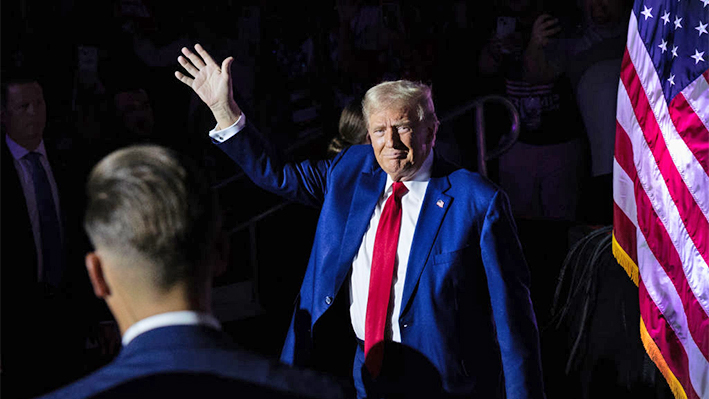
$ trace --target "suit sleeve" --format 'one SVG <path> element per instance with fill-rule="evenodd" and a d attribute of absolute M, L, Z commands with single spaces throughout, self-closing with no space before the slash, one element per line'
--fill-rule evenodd
<path fill-rule="evenodd" d="M 492 308 L 503 366 L 507 398 L 545 398 L 544 393 L 538 329 L 530 295 L 530 274 L 516 231 L 516 226 L 510 212 L 508 200 L 504 192 L 498 190 L 493 197 L 485 216 L 480 238 L 481 254 L 486 273 Z"/>
<path fill-rule="evenodd" d="M 289 200 L 316 207 L 321 206 L 327 191 L 327 177 L 330 165 L 334 162 L 330 160 L 312 161 L 307 160 L 299 163 L 286 163 L 281 161 L 281 155 L 258 131 L 254 126 L 247 122 L 246 127 L 241 131 L 224 142 L 215 144 L 239 165 L 247 176 L 259 187 Z"/>

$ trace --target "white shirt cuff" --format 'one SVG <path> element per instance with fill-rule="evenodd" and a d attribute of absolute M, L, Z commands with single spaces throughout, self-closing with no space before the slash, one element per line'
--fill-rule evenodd
<path fill-rule="evenodd" d="M 235 123 L 228 127 L 224 129 L 220 130 L 216 130 L 217 126 L 209 132 L 209 136 L 215 141 L 221 143 L 229 139 L 235 135 L 239 132 L 245 127 L 246 121 L 245 114 L 242 112 L 240 116 Z"/>

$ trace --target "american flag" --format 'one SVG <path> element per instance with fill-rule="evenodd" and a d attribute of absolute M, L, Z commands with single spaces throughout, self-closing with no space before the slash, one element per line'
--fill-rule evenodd
<path fill-rule="evenodd" d="M 641 318 L 640 336 L 647 351 L 668 382 L 676 398 L 709 398 L 709 47 L 709 0 L 636 0 L 631 14 L 618 91 L 613 184 L 614 208 L 613 253 L 638 286 Z"/>

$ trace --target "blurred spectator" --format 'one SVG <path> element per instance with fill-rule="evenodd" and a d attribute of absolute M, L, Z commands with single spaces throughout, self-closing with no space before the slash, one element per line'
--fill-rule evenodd
<path fill-rule="evenodd" d="M 345 81 L 345 96 L 364 91 L 370 87 L 383 81 L 404 78 L 415 80 L 423 80 L 424 70 L 429 70 L 432 61 L 430 43 L 426 35 L 417 33 L 417 28 L 424 29 L 431 25 L 418 25 L 422 18 L 417 6 L 396 1 L 348 0 L 338 0 L 336 6 L 339 24 L 333 57 L 336 65 L 337 79 Z"/>
<path fill-rule="evenodd" d="M 619 1 L 603 0 L 585 0 L 584 14 L 585 28 L 574 49 L 568 71 L 588 138 L 590 149 L 591 172 L 582 189 L 579 217 L 582 222 L 607 225 L 612 223 L 612 173 L 616 123 L 616 100 L 622 57 L 625 46 L 628 16 L 633 2 L 626 0 Z"/>
<path fill-rule="evenodd" d="M 42 85 L 37 74 L 29 69 L 4 70 L 2 84 L 2 219 L 2 321 L 3 325 L 2 370 L 2 391 L 20 397 L 33 396 L 52 388 L 83 372 L 83 352 L 91 313 L 83 270 L 81 259 L 75 255 L 87 245 L 81 234 L 77 212 L 81 201 L 74 201 L 76 173 L 71 155 L 60 151 L 45 130 L 47 123 L 47 106 Z"/>
<path fill-rule="evenodd" d="M 481 73 L 500 78 L 499 92 L 509 98 L 518 109 L 521 121 L 521 130 L 518 142 L 499 159 L 499 181 L 509 196 L 513 212 L 517 218 L 569 221 L 575 221 L 579 191 L 579 180 L 584 174 L 584 132 L 568 78 L 565 73 L 570 53 L 579 31 L 580 19 L 573 8 L 565 9 L 550 6 L 542 1 L 524 0 L 501 1 L 495 30 L 482 51 L 479 62 Z"/>
<path fill-rule="evenodd" d="M 358 144 L 369 144 L 370 140 L 368 135 L 366 123 L 362 112 L 361 99 L 355 99 L 346 105 L 343 109 L 340 116 L 338 129 L 338 133 L 329 143 L 327 151 L 329 157 L 333 157 L 347 147 Z"/>
<path fill-rule="evenodd" d="M 113 98 L 113 103 L 115 112 L 115 116 L 120 124 L 119 127 L 126 136 L 119 134 L 122 139 L 129 139 L 136 142 L 147 141 L 154 137 L 154 130 L 153 128 L 155 123 L 153 111 L 149 97 L 145 89 L 140 87 L 128 88 L 114 93 Z"/>

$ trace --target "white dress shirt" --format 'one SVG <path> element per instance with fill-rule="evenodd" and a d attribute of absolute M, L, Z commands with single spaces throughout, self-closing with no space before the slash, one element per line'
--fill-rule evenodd
<path fill-rule="evenodd" d="M 202 313 L 194 311 L 176 311 L 174 312 L 169 312 L 156 315 L 145 318 L 135 323 L 126 330 L 122 338 L 122 345 L 126 346 L 136 337 L 148 331 L 162 327 L 181 325 L 203 325 L 217 330 L 221 330 L 221 325 L 217 319 L 210 314 Z"/>
<path fill-rule="evenodd" d="M 38 281 L 43 281 L 43 256 L 40 229 L 40 224 L 39 213 L 32 176 L 32 172 L 30 161 L 24 157 L 30 152 L 6 135 L 5 138 L 9 150 L 13 157 L 13 163 L 17 171 L 24 195 L 34 238 L 37 257 L 37 273 Z M 40 161 L 46 173 L 50 184 L 58 218 L 61 222 L 60 206 L 57 187 L 50 164 L 48 160 L 45 146 L 42 140 L 39 145 L 34 151 L 42 155 Z M 59 232 L 63 237 L 63 231 Z M 63 228 L 60 222 L 60 228 Z"/>
<path fill-rule="evenodd" d="M 390 320 L 386 327 L 385 337 L 397 342 L 401 341 L 398 319 L 400 311 L 405 278 L 412 241 L 421 207 L 430 178 L 433 156 L 433 151 L 431 151 L 421 167 L 416 173 L 411 180 L 403 182 L 409 191 L 402 198 L 402 220 L 398 244 L 393 284 L 390 300 Z M 360 340 L 364 340 L 364 332 L 369 286 L 369 282 L 374 242 L 379 221 L 385 202 L 392 193 L 392 179 L 388 175 L 384 191 L 371 217 L 369 226 L 364 236 L 359 250 L 352 263 L 352 272 L 350 282 L 350 313 L 351 321 L 355 334 Z M 210 137 L 217 142 L 224 142 L 242 130 L 245 125 L 245 116 L 243 112 L 239 119 L 233 125 L 221 130 L 212 129 L 209 133 Z"/>
<path fill-rule="evenodd" d="M 402 218 L 393 277 L 389 308 L 391 313 L 385 331 L 385 338 L 390 339 L 396 342 L 401 342 L 400 330 L 398 321 L 401 305 L 405 279 L 411 246 L 418 218 L 429 181 L 433 159 L 433 152 L 431 151 L 421 167 L 416 173 L 411 180 L 403 182 L 409 191 L 402 198 Z M 392 193 L 393 180 L 388 175 L 384 191 L 378 202 L 370 221 L 368 228 L 364 235 L 358 252 L 353 261 L 350 282 L 350 313 L 351 321 L 355 334 L 360 340 L 364 340 L 365 334 L 365 324 L 372 256 L 375 239 L 380 217 L 387 199 Z"/>

